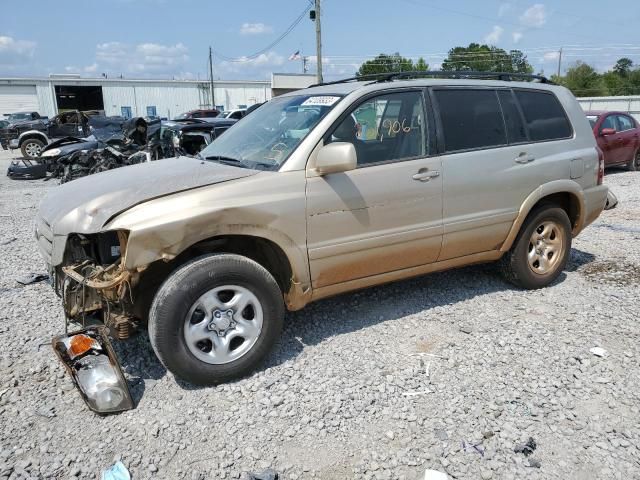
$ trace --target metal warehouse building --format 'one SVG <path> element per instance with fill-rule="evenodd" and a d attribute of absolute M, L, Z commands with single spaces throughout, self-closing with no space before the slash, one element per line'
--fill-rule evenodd
<path fill-rule="evenodd" d="M 139 116 L 157 116 L 171 118 L 184 111 L 211 107 L 210 85 L 208 81 L 172 80 L 149 80 L 90 78 L 83 78 L 71 75 L 53 75 L 48 78 L 0 78 L 0 115 L 22 111 L 36 111 L 43 115 L 51 117 L 64 110 L 103 110 L 106 115 Z M 216 106 L 219 110 L 242 108 L 271 99 L 271 81 L 228 81 L 216 80 L 214 84 L 214 97 Z"/>

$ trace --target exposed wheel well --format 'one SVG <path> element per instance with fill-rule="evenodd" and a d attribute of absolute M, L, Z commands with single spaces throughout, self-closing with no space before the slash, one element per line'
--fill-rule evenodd
<path fill-rule="evenodd" d="M 568 192 L 560 192 L 558 193 L 554 193 L 540 199 L 533 207 L 531 211 L 542 205 L 554 205 L 564 209 L 571 221 L 572 229 L 576 227 L 580 214 L 580 205 L 578 200 L 575 196 Z"/>
<path fill-rule="evenodd" d="M 36 139 L 42 141 L 45 145 L 47 144 L 47 140 L 45 136 L 36 133 L 33 133 L 25 135 L 20 139 L 19 144 L 21 147 L 23 143 L 28 140 L 32 139 Z"/>
<path fill-rule="evenodd" d="M 278 245 L 271 241 L 260 237 L 237 235 L 226 235 L 208 239 L 197 243 L 187 249 L 170 262 L 157 261 L 151 264 L 141 275 L 139 285 L 143 287 L 137 291 L 134 310 L 136 317 L 146 319 L 152 300 L 160 286 L 171 273 L 190 260 L 202 255 L 219 252 L 238 254 L 254 260 L 272 274 L 283 294 L 289 291 L 292 274 L 292 267 L 285 253 Z"/>

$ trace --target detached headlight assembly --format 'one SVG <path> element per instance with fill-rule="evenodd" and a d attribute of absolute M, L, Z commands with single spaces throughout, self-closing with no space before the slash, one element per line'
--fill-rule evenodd
<path fill-rule="evenodd" d="M 103 414 L 119 412 L 133 408 L 133 402 L 128 387 L 108 338 L 106 326 L 88 328 L 74 333 L 62 335 L 54 338 L 52 342 L 54 350 L 67 369 L 89 408 L 97 413 Z"/>
<path fill-rule="evenodd" d="M 61 152 L 62 151 L 58 148 L 52 148 L 54 149 L 47 150 L 41 153 L 40 157 L 50 157 L 59 156 Z"/>

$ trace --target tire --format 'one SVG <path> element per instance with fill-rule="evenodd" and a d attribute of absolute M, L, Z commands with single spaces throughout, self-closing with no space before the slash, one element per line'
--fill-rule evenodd
<path fill-rule="evenodd" d="M 21 146 L 21 150 L 23 157 L 32 160 L 38 158 L 40 153 L 44 147 L 45 143 L 38 139 L 32 138 L 24 141 Z"/>
<path fill-rule="evenodd" d="M 633 156 L 632 160 L 628 163 L 626 167 L 628 171 L 636 171 L 640 170 L 640 148 Z"/>
<path fill-rule="evenodd" d="M 181 267 L 169 276 L 160 287 L 152 303 L 149 315 L 149 335 L 152 347 L 162 364 L 177 377 L 196 385 L 210 386 L 244 376 L 254 370 L 268 354 L 281 333 L 284 315 L 284 303 L 281 291 L 272 275 L 259 264 L 243 256 L 232 254 L 214 254 L 197 258 Z M 233 304 L 237 302 L 247 302 L 245 307 L 233 309 Z"/>
<path fill-rule="evenodd" d="M 503 256 L 499 262 L 500 269 L 507 280 L 520 288 L 529 289 L 537 289 L 547 286 L 557 278 L 565 267 L 571 250 L 571 222 L 565 210 L 551 205 L 542 205 L 531 212 L 522 227 L 511 249 Z M 543 227 L 552 227 L 551 233 Z"/>

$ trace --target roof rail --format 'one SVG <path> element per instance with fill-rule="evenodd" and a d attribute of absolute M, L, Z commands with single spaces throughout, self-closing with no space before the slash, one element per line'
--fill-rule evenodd
<path fill-rule="evenodd" d="M 310 87 L 325 85 L 330 85 L 356 81 L 366 81 L 370 80 L 374 83 L 384 82 L 403 79 L 422 78 L 426 77 L 441 78 L 488 79 L 495 79 L 505 81 L 510 81 L 519 79 L 554 85 L 556 84 L 544 76 L 531 74 L 510 72 L 470 71 L 408 71 L 404 72 L 396 72 L 364 75 L 328 82 L 311 85 Z"/>

